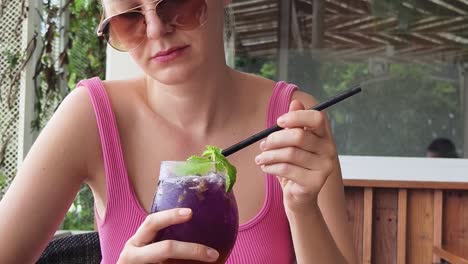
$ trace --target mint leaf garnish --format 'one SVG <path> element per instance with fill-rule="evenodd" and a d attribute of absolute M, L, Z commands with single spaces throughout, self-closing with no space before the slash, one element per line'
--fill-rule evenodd
<path fill-rule="evenodd" d="M 223 154 L 221 149 L 214 146 L 206 146 L 206 150 L 202 154 L 202 156 L 192 156 L 187 159 L 187 163 L 177 168 L 176 174 L 181 175 L 203 175 L 208 173 L 212 168 L 212 163 L 215 162 L 215 168 L 217 172 L 226 172 L 226 192 L 230 192 L 235 184 L 237 171 L 235 167 L 231 164 L 229 162 Z"/>
<path fill-rule="evenodd" d="M 179 166 L 175 169 L 175 173 L 178 175 L 184 176 L 193 175 L 203 175 L 208 173 L 212 168 L 212 162 L 208 159 L 191 159 L 189 158 L 186 163 L 182 164 L 184 165 Z"/>
<path fill-rule="evenodd" d="M 237 172 L 236 168 L 231 164 L 229 162 L 223 154 L 221 149 L 214 146 L 206 146 L 207 149 L 203 152 L 202 156 L 205 157 L 209 158 L 216 163 L 216 170 L 222 172 L 226 172 L 226 192 L 227 192 L 231 191 L 234 184 L 236 180 L 236 176 Z"/>
<path fill-rule="evenodd" d="M 223 158 L 220 163 L 225 167 L 226 171 L 226 192 L 227 192 L 231 191 L 234 184 L 236 180 L 236 176 L 237 172 L 236 168 L 231 164 L 230 164 L 224 156 L 221 157 Z"/>

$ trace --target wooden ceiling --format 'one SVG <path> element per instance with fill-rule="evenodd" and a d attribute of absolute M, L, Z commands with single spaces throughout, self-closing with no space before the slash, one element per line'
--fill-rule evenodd
<path fill-rule="evenodd" d="M 438 62 L 468 61 L 468 0 L 407 0 L 403 1 L 393 0 L 321 0 L 234 0 L 232 8 L 235 19 L 236 45 L 236 53 L 254 57 L 259 56 L 275 56 L 278 52 L 280 42 L 278 38 L 280 28 L 285 28 L 283 23 L 281 27 L 279 21 L 290 21 L 289 27 L 286 25 L 290 38 L 288 46 L 288 50 L 304 50 L 319 51 L 321 55 L 325 55 L 342 59 L 360 59 L 376 56 L 402 60 L 420 60 Z M 289 2 L 291 11 L 284 20 L 284 5 Z"/>

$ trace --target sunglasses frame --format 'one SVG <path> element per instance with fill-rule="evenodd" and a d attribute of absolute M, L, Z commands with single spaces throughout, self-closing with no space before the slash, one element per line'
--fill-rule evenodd
<path fill-rule="evenodd" d="M 123 50 L 116 47 L 111 44 L 109 40 L 110 37 L 108 32 L 104 32 L 109 25 L 111 19 L 120 15 L 128 13 L 138 13 L 142 14 L 145 19 L 145 13 L 149 11 L 153 10 L 156 12 L 157 7 L 160 3 L 164 1 L 169 1 L 167 0 L 154 0 L 154 1 L 134 7 L 111 16 L 106 18 L 104 18 L 104 13 L 103 15 L 100 23 L 99 24 L 96 32 L 98 37 L 103 37 L 107 42 L 111 46 L 115 49 L 124 52 L 129 52 L 136 49 L 137 48 L 145 41 L 143 40 L 135 47 L 128 50 Z M 143 7 L 148 5 L 152 5 L 153 3 L 155 7 L 148 10 L 137 10 Z M 205 20 L 198 26 L 196 27 L 200 27 L 204 25 L 206 21 L 206 17 Z M 206 0 L 204 0 L 205 4 L 206 6 Z"/>

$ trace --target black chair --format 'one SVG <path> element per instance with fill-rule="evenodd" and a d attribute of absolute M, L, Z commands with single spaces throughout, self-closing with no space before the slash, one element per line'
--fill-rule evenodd
<path fill-rule="evenodd" d="M 53 264 L 57 263 L 70 264 L 80 264 L 85 263 L 87 264 L 100 263 L 102 258 L 99 241 L 99 237 L 97 232 L 86 233 L 66 236 L 52 240 L 45 249 L 37 263 L 40 264 Z"/>

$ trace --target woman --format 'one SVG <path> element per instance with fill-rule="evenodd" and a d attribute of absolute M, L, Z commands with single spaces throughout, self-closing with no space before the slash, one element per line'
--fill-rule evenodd
<path fill-rule="evenodd" d="M 220 253 L 203 245 L 171 241 L 151 242 L 159 229 L 189 220 L 192 212 L 183 208 L 148 214 L 156 188 L 160 160 L 184 160 L 190 155 L 200 153 L 206 144 L 225 148 L 263 129 L 276 123 L 287 129 L 272 134 L 260 143 L 241 150 L 228 158 L 238 168 L 238 178 L 234 190 L 239 207 L 240 229 L 235 247 L 227 263 L 291 263 L 295 260 L 299 263 L 355 263 L 350 232 L 346 220 L 344 195 L 340 169 L 335 146 L 325 115 L 319 112 L 303 110 L 317 103 L 312 97 L 283 82 L 276 83 L 256 76 L 238 72 L 226 66 L 223 43 L 224 3 L 220 0 L 188 0 L 136 1 L 104 0 L 105 17 L 98 30 L 114 48 L 128 52 L 145 73 L 142 77 L 121 81 L 85 80 L 66 98 L 36 141 L 0 206 L 0 232 L 3 238 L 0 242 L 0 263 L 29 263 L 37 259 L 63 218 L 83 181 L 90 185 L 95 198 L 96 221 L 100 235 L 103 263 L 159 263 L 167 259 L 186 259 L 214 262 Z"/>

